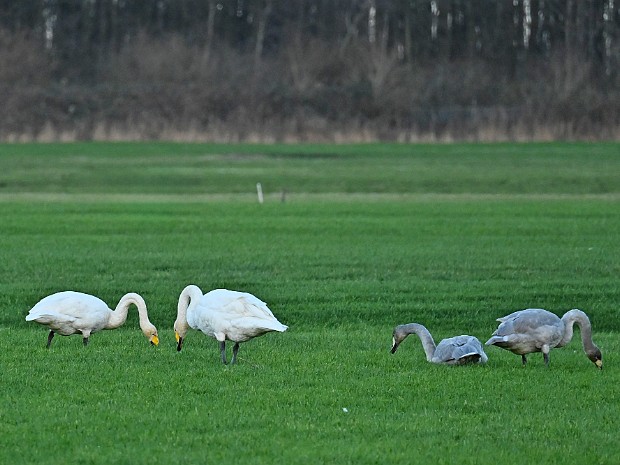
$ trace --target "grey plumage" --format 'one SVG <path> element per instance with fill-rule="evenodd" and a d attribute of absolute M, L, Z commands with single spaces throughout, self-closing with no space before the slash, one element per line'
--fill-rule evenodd
<path fill-rule="evenodd" d="M 459 365 L 471 363 L 486 363 L 488 359 L 479 340 L 473 336 L 465 335 L 444 339 L 436 346 L 431 334 L 423 325 L 415 323 L 400 325 L 395 328 L 393 332 L 393 343 L 391 352 L 395 353 L 399 346 L 406 337 L 411 334 L 417 334 L 421 341 L 426 354 L 427 360 L 432 363 L 454 365 Z"/>
<path fill-rule="evenodd" d="M 490 339 L 486 343 L 486 345 L 494 345 L 522 356 L 522 362 L 525 366 L 527 361 L 526 354 L 542 351 L 546 366 L 549 364 L 549 353 L 551 349 L 564 346 L 569 343 L 573 335 L 573 326 L 575 322 L 580 328 L 582 342 L 586 355 L 598 368 L 602 368 L 602 355 L 599 349 L 592 340 L 592 333 L 590 320 L 583 311 L 576 309 L 571 310 L 565 313 L 562 318 L 544 309 L 525 309 L 497 319 L 501 323 Z"/>

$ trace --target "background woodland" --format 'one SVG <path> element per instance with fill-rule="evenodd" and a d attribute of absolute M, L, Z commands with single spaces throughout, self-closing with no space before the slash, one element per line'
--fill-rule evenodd
<path fill-rule="evenodd" d="M 579 139 L 583 140 L 620 139 L 620 3 L 616 0 L 391 0 L 21 0 L 0 0 L 0 141 L 57 140 L 86 140 L 285 141 L 471 141 Z"/>

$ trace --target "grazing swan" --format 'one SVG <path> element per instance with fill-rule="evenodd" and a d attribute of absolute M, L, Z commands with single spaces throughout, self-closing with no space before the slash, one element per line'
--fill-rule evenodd
<path fill-rule="evenodd" d="M 84 346 L 88 344 L 90 334 L 105 329 L 116 329 L 125 323 L 130 305 L 134 304 L 138 308 L 140 328 L 151 344 L 158 345 L 159 341 L 156 327 L 149 321 L 145 302 L 141 296 L 135 293 L 128 293 L 122 297 L 114 311 L 108 308 L 107 304 L 95 296 L 73 291 L 63 291 L 45 297 L 34 306 L 26 317 L 26 321 L 34 321 L 50 328 L 47 344 L 47 348 L 49 348 L 55 333 L 66 336 L 78 333 L 82 334 Z"/>
<path fill-rule="evenodd" d="M 272 331 L 284 332 L 288 327 L 280 323 L 274 316 L 265 303 L 251 294 L 223 289 L 213 290 L 204 295 L 197 285 L 189 285 L 180 293 L 177 318 L 174 324 L 175 335 L 177 342 L 177 351 L 181 351 L 184 338 L 189 328 L 199 330 L 208 336 L 215 338 L 219 342 L 222 362 L 226 365 L 225 341 L 229 340 L 234 342 L 231 364 L 235 364 L 240 343 Z"/>
<path fill-rule="evenodd" d="M 583 311 L 576 309 L 566 312 L 561 319 L 557 315 L 542 309 L 525 309 L 497 319 L 501 323 L 490 339 L 486 343 L 486 345 L 495 345 L 522 356 L 523 366 L 527 363 L 526 354 L 537 352 L 543 352 L 545 364 L 549 366 L 549 353 L 552 348 L 565 346 L 571 341 L 573 334 L 573 324 L 577 323 L 580 329 L 584 350 L 589 359 L 600 369 L 602 369 L 602 353 L 592 340 L 592 333 L 590 320 Z"/>
<path fill-rule="evenodd" d="M 393 345 L 390 353 L 395 353 L 398 347 L 407 336 L 413 333 L 417 334 L 420 338 L 427 357 L 427 361 L 438 364 L 459 365 L 470 363 L 486 363 L 488 358 L 484 351 L 480 342 L 476 337 L 465 335 L 458 336 L 442 340 L 436 347 L 431 334 L 423 325 L 415 323 L 408 324 L 396 326 L 393 333 Z"/>

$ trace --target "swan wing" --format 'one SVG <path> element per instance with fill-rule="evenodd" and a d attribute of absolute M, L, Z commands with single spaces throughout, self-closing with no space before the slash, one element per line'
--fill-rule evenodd
<path fill-rule="evenodd" d="M 485 343 L 488 345 L 495 345 L 510 350 L 515 353 L 522 354 L 539 351 L 543 345 L 548 345 L 553 348 L 560 340 L 563 332 L 563 324 L 561 320 L 557 315 L 542 309 L 528 309 L 515 312 L 502 318 L 502 322 L 493 334 L 491 338 Z"/>
<path fill-rule="evenodd" d="M 230 320 L 238 318 L 254 318 L 275 319 L 274 315 L 267 306 L 267 304 L 251 294 L 247 293 L 222 289 L 217 289 L 205 294 L 198 305 L 205 311 L 221 315 L 220 318 L 224 318 Z"/>
<path fill-rule="evenodd" d="M 223 289 L 217 289 L 205 294 L 200 303 L 203 306 L 208 307 L 216 311 L 221 311 L 231 315 L 248 316 L 253 316 L 270 318 L 274 317 L 267 304 L 253 295 L 248 293 Z"/>
<path fill-rule="evenodd" d="M 258 318 L 247 317 L 233 320 L 226 330 L 226 337 L 231 340 L 242 342 L 261 335 L 271 331 L 284 332 L 288 327 L 280 323 L 274 318 L 273 320 L 269 320 Z"/>
<path fill-rule="evenodd" d="M 26 321 L 35 321 L 38 323 L 45 325 L 49 325 L 58 322 L 64 324 L 69 324 L 73 323 L 78 319 L 75 317 L 70 315 L 66 315 L 60 312 L 55 311 L 52 309 L 47 310 L 43 309 L 39 309 L 35 312 L 33 308 L 26 317 Z"/>
<path fill-rule="evenodd" d="M 219 340 L 228 339 L 241 342 L 270 331 L 284 331 L 288 328 L 278 321 L 265 303 L 251 294 L 223 289 L 216 289 L 204 295 L 191 318 L 188 313 L 188 322 L 194 327 Z"/>
<path fill-rule="evenodd" d="M 495 336 L 503 336 L 513 334 L 526 334 L 534 336 L 540 333 L 545 334 L 560 330 L 563 325 L 559 317 L 552 313 L 542 309 L 528 309 L 516 312 L 502 318 L 502 322 L 493 334 Z"/>
<path fill-rule="evenodd" d="M 476 363 L 485 363 L 488 359 L 479 340 L 472 336 L 464 335 L 454 337 L 442 340 L 436 348 L 432 361 L 435 363 L 455 364 Z"/>
<path fill-rule="evenodd" d="M 513 319 L 517 317 L 522 311 L 521 309 L 521 311 L 517 311 L 505 316 L 497 318 L 496 321 L 501 322 L 505 322 Z"/>
<path fill-rule="evenodd" d="M 26 317 L 26 321 L 34 321 L 47 326 L 61 334 L 68 335 L 86 329 L 93 332 L 103 328 L 111 311 L 103 301 L 91 295 L 70 291 L 63 291 L 44 298 L 34 306 Z"/>

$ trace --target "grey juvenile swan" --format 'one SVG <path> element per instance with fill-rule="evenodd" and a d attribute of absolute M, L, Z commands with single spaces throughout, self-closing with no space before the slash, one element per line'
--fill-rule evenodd
<path fill-rule="evenodd" d="M 565 346 L 571 341 L 573 334 L 573 324 L 575 323 L 579 326 L 584 350 L 589 359 L 600 369 L 602 369 L 602 353 L 592 340 L 592 332 L 590 320 L 583 311 L 576 309 L 566 312 L 561 319 L 556 315 L 543 309 L 525 309 L 497 319 L 501 323 L 490 339 L 486 343 L 486 345 L 495 345 L 522 356 L 523 366 L 527 363 L 526 354 L 537 352 L 543 352 L 545 364 L 549 366 L 549 353 L 552 348 Z"/>
<path fill-rule="evenodd" d="M 445 339 L 436 346 L 431 334 L 423 325 L 415 323 L 396 326 L 393 332 L 393 343 L 391 353 L 395 353 L 397 349 L 404 339 L 410 334 L 414 333 L 418 335 L 422 342 L 426 355 L 427 361 L 438 364 L 459 365 L 470 363 L 486 363 L 488 359 L 479 340 L 475 337 L 467 335 L 463 335 Z"/>

